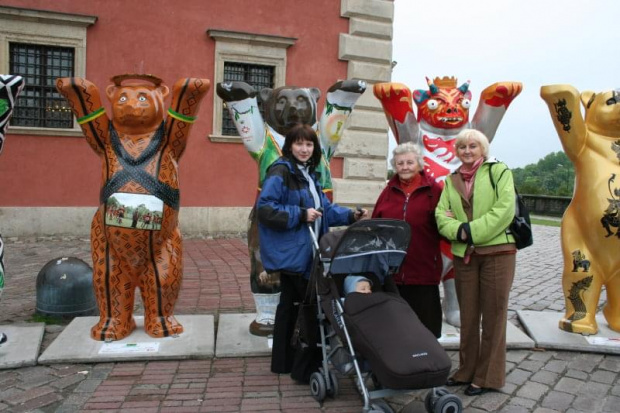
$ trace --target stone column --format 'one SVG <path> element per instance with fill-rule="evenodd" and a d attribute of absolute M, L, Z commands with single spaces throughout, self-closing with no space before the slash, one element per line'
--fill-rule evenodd
<path fill-rule="evenodd" d="M 348 61 L 348 79 L 360 79 L 369 83 L 366 91 L 358 101 L 352 113 L 350 122 L 337 149 L 335 156 L 344 158 L 343 179 L 333 179 L 334 189 L 334 201 L 342 205 L 352 206 L 356 205 L 373 206 L 386 181 L 387 175 L 388 135 L 388 125 L 380 103 L 373 95 L 373 83 L 391 81 L 392 59 L 392 44 L 394 5 L 393 1 L 385 0 L 341 0 L 341 16 L 349 18 L 349 34 L 340 34 L 339 47 L 339 58 Z"/>

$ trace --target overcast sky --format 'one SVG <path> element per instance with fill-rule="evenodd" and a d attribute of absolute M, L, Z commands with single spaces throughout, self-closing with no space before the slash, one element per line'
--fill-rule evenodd
<path fill-rule="evenodd" d="M 539 95 L 541 85 L 564 83 L 571 84 L 581 92 L 586 90 L 603 91 L 620 87 L 620 0 L 445 0 L 439 1 L 395 0 L 393 59 L 397 62 L 392 75 L 392 81 L 406 84 L 411 90 L 427 88 L 425 77 L 457 76 L 459 84 L 471 79 L 472 105 L 470 121 L 478 104 L 481 91 L 487 86 L 499 81 L 521 81 L 525 89 L 513 102 L 506 113 L 491 146 L 491 154 L 513 167 L 521 167 L 537 161 L 550 153 L 562 150 L 546 105 Z"/>

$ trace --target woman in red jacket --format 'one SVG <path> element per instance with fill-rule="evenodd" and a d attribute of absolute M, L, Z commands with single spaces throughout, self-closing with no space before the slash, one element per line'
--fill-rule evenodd
<path fill-rule="evenodd" d="M 423 158 L 415 144 L 409 142 L 398 145 L 393 152 L 392 165 L 396 172 L 378 198 L 373 213 L 372 218 L 388 218 L 405 220 L 411 227 L 411 240 L 407 255 L 399 273 L 393 278 L 402 297 L 406 300 L 422 322 L 438 339 L 441 335 L 442 321 L 442 311 L 439 290 L 442 267 L 439 243 L 440 237 L 436 224 L 434 211 L 441 194 L 441 187 L 432 178 L 425 175 L 423 171 Z"/>

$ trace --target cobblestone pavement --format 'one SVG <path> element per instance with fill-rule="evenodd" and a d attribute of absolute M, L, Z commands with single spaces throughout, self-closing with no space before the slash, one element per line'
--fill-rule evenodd
<path fill-rule="evenodd" d="M 294 383 L 288 376 L 279 376 L 269 372 L 269 356 L 249 358 L 38 366 L 0 371 L 0 412 L 95 412 L 222 412 L 229 411 L 360 412 L 362 404 L 351 379 L 341 378 L 338 398 L 326 400 L 322 406 L 311 398 L 308 387 Z M 464 396 L 461 388 L 453 389 L 462 399 L 466 412 L 572 412 L 620 412 L 620 356 L 532 349 L 509 351 L 507 357 L 507 384 L 502 390 L 477 397 Z M 248 283 L 249 261 L 245 241 L 240 238 L 228 239 L 186 239 L 185 244 L 185 271 L 183 284 L 175 314 L 215 314 L 226 312 L 251 312 L 255 310 Z M 36 300 L 35 285 L 37 274 L 44 264 L 57 257 L 72 256 L 91 263 L 89 239 L 76 238 L 6 239 L 7 285 L 0 303 L 0 324 L 18 324 L 32 321 Z M 559 228 L 534 226 L 535 245 L 519 252 L 516 276 L 510 299 L 509 319 L 519 327 L 516 311 L 521 309 L 563 311 L 564 303 L 561 287 L 561 265 Z M 427 391 L 412 391 L 387 399 L 396 412 L 424 412 L 423 398 Z M 45 331 L 43 349 L 57 336 L 64 325 L 47 325 Z M 458 353 L 449 351 L 454 366 L 458 365 Z M 135 310 L 139 314 L 142 308 L 137 304 Z"/>

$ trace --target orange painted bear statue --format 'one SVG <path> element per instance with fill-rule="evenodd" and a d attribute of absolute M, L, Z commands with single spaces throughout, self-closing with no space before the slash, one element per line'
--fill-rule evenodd
<path fill-rule="evenodd" d="M 89 145 L 100 156 L 102 168 L 100 203 L 91 225 L 91 245 L 93 264 L 93 282 L 101 319 L 91 330 L 91 338 L 103 341 L 121 340 L 137 327 L 133 315 L 135 288 L 139 287 L 145 309 L 144 329 L 152 337 L 176 336 L 184 330 L 172 314 L 180 289 L 183 271 L 183 244 L 178 221 L 179 201 L 178 161 L 185 149 L 190 130 L 201 101 L 210 88 L 210 80 L 195 78 L 180 79 L 173 85 L 171 105 L 165 117 L 164 101 L 171 91 L 158 77 L 141 74 L 127 74 L 113 77 L 105 91 L 112 106 L 112 119 L 108 117 L 101 103 L 99 90 L 93 83 L 81 78 L 62 78 L 57 80 L 57 89 L 68 100 Z"/>

